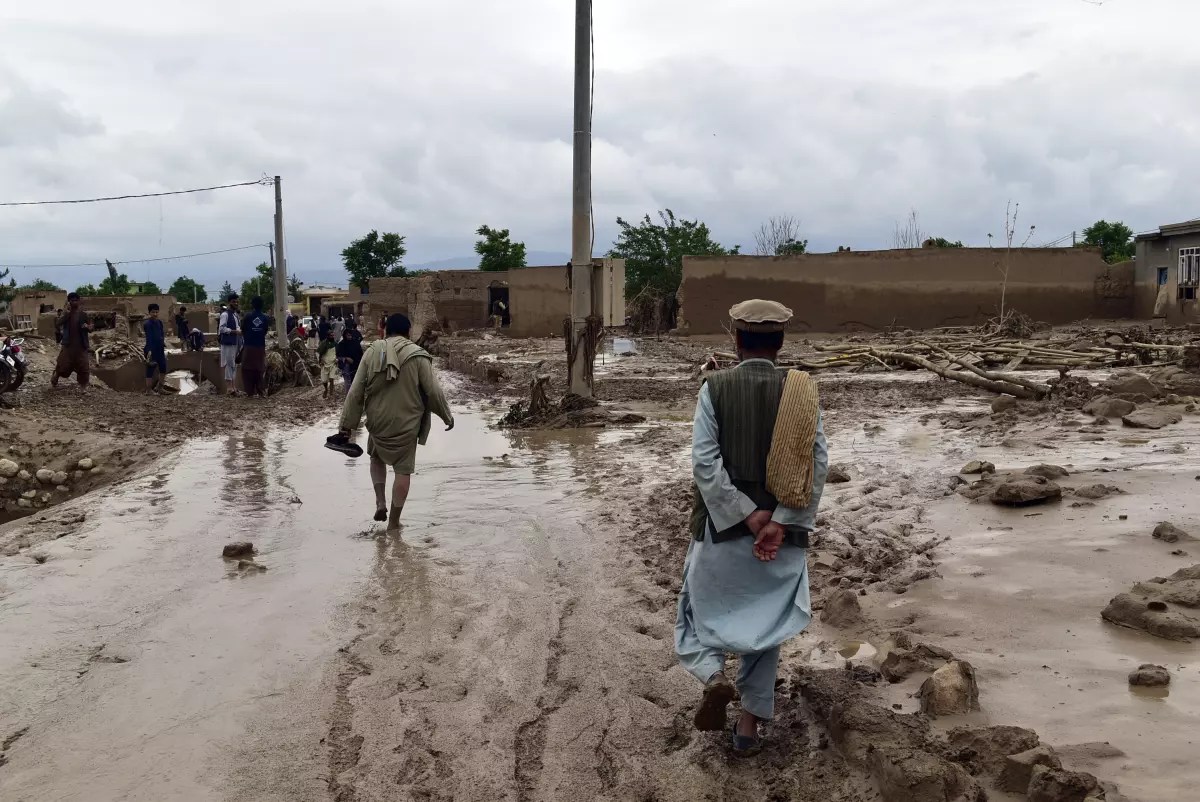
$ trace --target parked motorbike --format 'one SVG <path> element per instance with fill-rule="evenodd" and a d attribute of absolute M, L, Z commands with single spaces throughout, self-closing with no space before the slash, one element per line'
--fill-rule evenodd
<path fill-rule="evenodd" d="M 23 350 L 24 338 L 5 337 L 3 343 L 0 347 L 0 392 L 7 392 L 15 390 L 20 387 L 24 380 L 27 368 L 26 355 Z"/>

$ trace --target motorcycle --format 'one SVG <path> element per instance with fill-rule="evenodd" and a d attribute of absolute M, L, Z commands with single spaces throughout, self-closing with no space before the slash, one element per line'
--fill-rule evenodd
<path fill-rule="evenodd" d="M 3 343 L 0 347 L 0 391 L 7 392 L 15 390 L 20 387 L 25 378 L 27 367 L 26 356 L 22 348 L 24 338 L 5 337 Z"/>

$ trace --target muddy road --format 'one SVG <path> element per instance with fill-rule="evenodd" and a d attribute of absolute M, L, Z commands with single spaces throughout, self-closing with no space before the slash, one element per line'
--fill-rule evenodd
<path fill-rule="evenodd" d="M 364 519 L 372 506 L 366 466 L 321 448 L 326 429 L 194 441 L 169 460 L 98 497 L 86 496 L 47 512 L 47 520 L 10 523 L 56 528 L 53 539 L 0 563 L 0 739 L 0 798 L 15 800 L 132 800 L 661 799 L 742 798 L 778 786 L 829 791 L 813 799 L 859 799 L 859 785 L 842 782 L 824 754 L 782 779 L 730 761 L 719 739 L 698 739 L 688 724 L 695 682 L 676 666 L 670 645 L 674 592 L 652 583 L 614 534 L 594 522 L 605 505 L 599 476 L 581 469 L 592 454 L 638 432 L 579 432 L 512 439 L 491 429 L 479 413 L 463 408 L 454 432 L 434 434 L 422 455 L 401 538 Z M 254 541 L 263 571 L 220 557 L 226 541 Z M 786 752 L 818 750 L 801 737 Z M 789 726 L 802 736 L 808 724 L 796 718 Z"/>

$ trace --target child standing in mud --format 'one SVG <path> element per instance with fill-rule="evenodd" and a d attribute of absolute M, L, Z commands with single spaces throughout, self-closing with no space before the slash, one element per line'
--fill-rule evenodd
<path fill-rule="evenodd" d="M 167 363 L 165 351 L 165 329 L 162 321 L 159 317 L 160 311 L 159 304 L 151 303 L 148 307 L 148 317 L 142 322 L 145 339 L 144 352 L 143 356 L 146 361 L 146 393 L 161 393 L 161 386 L 167 370 Z"/>
<path fill-rule="evenodd" d="M 324 336 L 318 348 L 318 361 L 320 365 L 320 380 L 324 387 L 323 398 L 328 398 L 332 393 L 335 384 L 340 375 L 337 362 L 337 344 L 333 336 L 332 327 L 325 327 Z"/>

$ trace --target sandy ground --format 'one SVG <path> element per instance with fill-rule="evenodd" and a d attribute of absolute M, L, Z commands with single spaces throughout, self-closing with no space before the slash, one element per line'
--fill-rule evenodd
<path fill-rule="evenodd" d="M 1200 534 L 1196 414 L 1157 432 L 1096 425 L 1076 408 L 1031 404 L 993 416 L 984 395 L 919 374 L 829 375 L 820 380 L 833 461 L 846 466 L 849 482 L 828 486 L 810 560 L 817 620 L 784 651 L 775 721 L 761 756 L 736 760 L 722 737 L 690 728 L 699 685 L 674 663 L 671 637 L 690 497 L 687 454 L 698 369 L 712 343 L 643 340 L 638 357 L 603 356 L 597 369 L 600 397 L 648 418 L 634 426 L 564 431 L 498 431 L 492 426 L 541 365 L 557 373 L 560 343 L 466 338 L 441 344 L 446 363 L 474 378 L 451 382 L 460 424 L 422 450 L 403 537 L 388 536 L 364 519 L 371 506 L 365 466 L 320 448 L 331 420 L 307 427 L 268 422 L 257 431 L 209 429 L 102 494 L 88 494 L 0 530 L 0 618 L 0 793 L 3 799 L 391 800 L 396 799 L 723 799 L 876 800 L 1025 799 L 993 787 L 1009 725 L 1058 748 L 1064 764 L 1121 786 L 1106 799 L 1186 800 L 1199 779 L 1191 753 L 1200 718 L 1196 648 L 1102 622 L 1099 610 L 1134 583 L 1190 565 L 1200 547 L 1155 541 L 1149 533 L 1161 519 Z M 928 670 L 890 684 L 877 671 L 891 653 L 923 645 L 972 663 L 979 685 L 980 711 L 929 719 L 915 696 Z M 1066 467 L 1064 501 L 1012 511 L 964 496 L 974 479 L 956 473 L 970 459 L 990 460 L 1001 474 L 1044 462 Z M 1125 675 L 1143 661 L 1169 667 L 1170 690 L 1130 689 Z M 254 539 L 264 571 L 219 557 L 225 541 Z M 1092 502 L 1070 492 L 1099 482 L 1120 491 Z M 845 595 L 858 601 L 862 617 L 842 615 Z"/>

